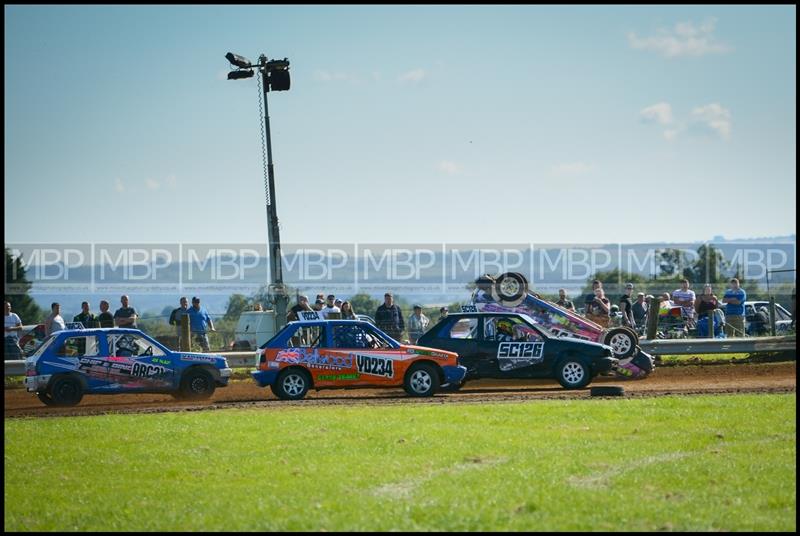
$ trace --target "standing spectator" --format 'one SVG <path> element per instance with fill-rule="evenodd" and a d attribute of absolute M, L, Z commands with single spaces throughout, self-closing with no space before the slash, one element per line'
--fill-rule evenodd
<path fill-rule="evenodd" d="M 698 336 L 703 337 L 708 336 L 709 331 L 708 320 L 708 316 L 714 312 L 719 306 L 718 298 L 714 295 L 712 287 L 708 284 L 705 284 L 701 295 L 696 299 L 695 304 L 698 332 Z M 712 319 L 715 338 L 718 334 L 718 323 L 717 319 Z"/>
<path fill-rule="evenodd" d="M 73 317 L 73 322 L 79 322 L 86 328 L 95 328 L 96 317 L 90 311 L 89 303 L 85 300 L 81 305 L 82 311 L 81 313 Z"/>
<path fill-rule="evenodd" d="M 722 302 L 726 304 L 725 313 L 726 319 L 725 332 L 728 337 L 741 336 L 744 334 L 744 306 L 746 299 L 746 292 L 741 288 L 737 278 L 730 278 L 731 288 L 726 289 Z"/>
<path fill-rule="evenodd" d="M 341 319 L 356 320 L 358 319 L 352 308 L 351 302 L 347 301 L 343 301 L 341 307 Z"/>
<path fill-rule="evenodd" d="M 66 328 L 65 322 L 60 313 L 61 305 L 54 301 L 51 305 L 51 313 L 46 318 L 44 323 L 45 331 L 45 335 L 48 336 L 58 331 L 63 330 Z"/>
<path fill-rule="evenodd" d="M 207 331 L 216 331 L 211 318 L 205 308 L 201 308 L 199 297 L 192 297 L 192 307 L 188 308 L 188 312 L 190 323 L 190 329 L 196 343 L 200 345 L 204 352 L 209 352 L 209 343 Z"/>
<path fill-rule="evenodd" d="M 413 312 L 408 319 L 408 325 L 409 337 L 411 344 L 416 344 L 417 340 L 425 333 L 430 323 L 430 321 L 428 317 L 422 313 L 422 307 L 419 305 L 413 305 Z"/>
<path fill-rule="evenodd" d="M 101 300 L 99 306 L 101 311 L 97 318 L 101 328 L 110 328 L 114 327 L 114 317 L 109 311 L 110 306 L 109 302 L 105 300 Z"/>
<path fill-rule="evenodd" d="M 179 302 L 180 306 L 172 311 L 169 318 L 169 325 L 175 326 L 176 334 L 180 340 L 181 330 L 181 321 L 184 316 L 188 315 L 188 299 L 185 297 L 180 297 Z"/>
<path fill-rule="evenodd" d="M 340 308 L 335 305 L 335 295 L 331 294 L 327 296 L 327 302 L 323 308 L 319 312 L 320 318 L 327 319 L 329 315 L 333 313 L 340 314 L 341 312 Z"/>
<path fill-rule="evenodd" d="M 325 304 L 324 300 L 317 298 L 315 302 L 314 306 L 312 306 L 312 310 L 319 312 L 323 308 Z"/>
<path fill-rule="evenodd" d="M 659 298 L 659 305 L 660 311 L 666 311 L 662 314 L 666 314 L 670 311 L 668 310 L 674 306 L 674 304 L 672 301 L 668 292 L 664 292 Z"/>
<path fill-rule="evenodd" d="M 622 325 L 636 329 L 636 321 L 633 312 L 632 293 L 634 289 L 634 285 L 628 282 L 625 286 L 625 292 L 620 299 L 619 304 L 619 308 L 622 314 Z"/>
<path fill-rule="evenodd" d="M 446 318 L 447 318 L 449 312 L 448 307 L 444 306 L 440 308 L 438 321 L 440 321 Z"/>
<path fill-rule="evenodd" d="M 586 305 L 586 317 L 591 320 L 604 327 L 608 327 L 610 318 L 610 301 L 605 296 L 601 286 L 594 289 L 594 299 Z"/>
<path fill-rule="evenodd" d="M 384 297 L 384 303 L 377 308 L 375 315 L 375 320 L 378 327 L 394 339 L 399 341 L 405 328 L 404 321 L 401 309 L 393 303 L 393 293 L 387 292 Z"/>
<path fill-rule="evenodd" d="M 17 360 L 25 358 L 19 345 L 19 336 L 22 329 L 22 323 L 20 318 L 17 314 L 12 312 L 12 307 L 9 301 L 5 301 L 5 315 L 4 322 L 5 332 L 5 348 L 4 359 Z"/>
<path fill-rule="evenodd" d="M 632 306 L 632 310 L 635 324 L 640 327 L 646 325 L 647 305 L 645 302 L 645 297 L 644 293 L 640 292 L 637 295 L 637 300 Z"/>
<path fill-rule="evenodd" d="M 769 334 L 770 328 L 770 315 L 767 307 L 762 305 L 757 309 L 754 320 L 750 323 L 751 334 L 756 336 Z"/>
<path fill-rule="evenodd" d="M 340 308 L 340 311 L 343 303 L 343 300 L 336 298 L 334 304 L 335 306 Z"/>
<path fill-rule="evenodd" d="M 129 299 L 127 295 L 122 295 L 120 300 L 122 307 L 118 309 L 114 314 L 114 320 L 117 326 L 123 328 L 130 328 L 137 329 L 137 323 L 138 315 L 135 308 L 129 306 Z"/>
<path fill-rule="evenodd" d="M 325 297 L 324 293 L 320 293 L 316 295 L 315 301 L 318 300 L 322 302 L 324 305 L 325 301 Z"/>
<path fill-rule="evenodd" d="M 696 299 L 695 292 L 689 288 L 690 286 L 688 279 L 682 279 L 680 283 L 682 288 L 676 290 L 671 294 L 675 305 L 681 305 L 683 317 L 687 319 L 689 326 L 694 326 L 695 301 Z"/>
<path fill-rule="evenodd" d="M 596 297 L 596 289 L 602 289 L 602 282 L 596 279 L 592 281 L 592 293 L 586 295 L 584 301 L 585 306 L 585 310 L 588 311 L 591 304 L 593 304 Z"/>
<path fill-rule="evenodd" d="M 298 303 L 292 307 L 287 315 L 287 322 L 296 321 L 300 319 L 299 311 L 312 311 L 313 309 L 309 306 L 308 301 L 308 296 L 302 295 L 298 297 Z"/>
<path fill-rule="evenodd" d="M 574 311 L 575 310 L 574 305 L 572 301 L 568 299 L 565 289 L 562 288 L 558 290 L 559 294 L 559 299 L 556 304 L 566 309 Z"/>

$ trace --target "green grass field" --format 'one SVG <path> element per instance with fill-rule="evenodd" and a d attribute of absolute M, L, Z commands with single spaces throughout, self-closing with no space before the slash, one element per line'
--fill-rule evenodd
<path fill-rule="evenodd" d="M 796 530 L 796 394 L 533 401 L 524 403 L 320 407 L 287 407 L 281 410 L 239 409 L 158 414 L 36 419 L 5 419 L 5 530 L 167 530 L 537 530 L 613 531 L 660 530 Z"/>

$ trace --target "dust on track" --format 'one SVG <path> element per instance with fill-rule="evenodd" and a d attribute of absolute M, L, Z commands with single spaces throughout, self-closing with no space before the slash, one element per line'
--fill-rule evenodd
<path fill-rule="evenodd" d="M 176 401 L 171 395 L 151 394 L 111 395 L 86 395 L 78 406 L 66 408 L 45 407 L 34 394 L 21 389 L 5 389 L 4 417 L 42 417 L 95 415 L 115 413 L 152 413 L 239 408 L 257 408 L 265 410 L 277 410 L 288 407 L 329 406 L 361 404 L 366 405 L 474 403 L 514 402 L 543 399 L 580 399 L 589 397 L 589 389 L 565 390 L 553 380 L 481 380 L 470 382 L 457 393 L 439 394 L 431 398 L 410 398 L 400 389 L 342 389 L 310 391 L 305 400 L 291 402 L 278 400 L 269 389 L 259 388 L 252 380 L 236 380 L 227 387 L 218 389 L 210 400 L 199 402 Z M 654 374 L 643 380 L 626 381 L 610 377 L 597 377 L 590 386 L 615 385 L 624 386 L 626 397 L 677 395 L 755 393 L 787 393 L 796 391 L 796 362 L 755 364 L 701 365 L 657 368 Z"/>

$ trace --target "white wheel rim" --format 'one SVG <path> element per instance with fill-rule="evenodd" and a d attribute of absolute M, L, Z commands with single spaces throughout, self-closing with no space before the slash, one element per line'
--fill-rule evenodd
<path fill-rule="evenodd" d="M 291 374 L 285 378 L 283 383 L 283 387 L 287 394 L 291 396 L 296 396 L 302 393 L 304 386 L 304 381 L 302 377 L 296 374 Z"/>
<path fill-rule="evenodd" d="M 417 370 L 412 374 L 410 382 L 411 387 L 413 391 L 419 393 L 423 393 L 427 392 L 430 388 L 432 384 L 432 378 L 426 371 L 422 370 Z"/>
<path fill-rule="evenodd" d="M 625 353 L 631 348 L 631 344 L 630 339 L 626 334 L 619 333 L 612 336 L 610 342 L 610 346 L 612 347 L 615 354 L 620 355 Z"/>
<path fill-rule="evenodd" d="M 566 382 L 571 384 L 575 384 L 580 382 L 584 377 L 584 370 L 582 366 L 578 363 L 574 362 L 568 362 L 563 368 L 563 376 Z"/>
<path fill-rule="evenodd" d="M 504 294 L 508 296 L 512 296 L 516 295 L 519 291 L 520 287 L 519 282 L 512 278 L 505 278 L 500 285 L 501 290 Z"/>

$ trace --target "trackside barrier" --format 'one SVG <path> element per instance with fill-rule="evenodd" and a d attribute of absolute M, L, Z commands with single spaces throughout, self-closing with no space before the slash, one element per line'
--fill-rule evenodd
<path fill-rule="evenodd" d="M 655 355 L 715 354 L 722 353 L 757 353 L 796 350 L 796 336 L 781 336 L 779 337 L 761 337 L 714 339 L 670 339 L 640 340 L 639 345 L 645 352 Z"/>
<path fill-rule="evenodd" d="M 796 350 L 796 336 L 742 338 L 718 339 L 688 339 L 640 340 L 639 345 L 645 352 L 656 355 L 714 354 L 725 353 L 758 353 Z M 255 368 L 255 351 L 215 352 L 227 358 L 230 368 Z M 5 362 L 5 376 L 23 376 L 25 372 L 24 360 L 10 360 Z"/>

